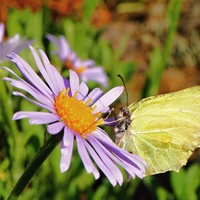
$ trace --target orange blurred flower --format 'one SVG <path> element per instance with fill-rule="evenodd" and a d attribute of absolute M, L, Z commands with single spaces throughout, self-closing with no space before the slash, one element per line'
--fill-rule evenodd
<path fill-rule="evenodd" d="M 0 21 L 2 22 L 6 22 L 7 17 L 9 9 L 11 8 L 15 8 L 20 10 L 25 8 L 29 8 L 34 12 L 42 8 L 42 6 L 47 6 L 50 10 L 55 11 L 59 15 L 69 15 L 73 13 L 74 11 L 78 10 L 82 7 L 83 1 L 83 0 L 40 0 L 7 0 L 5 1 L 1 0 L 0 7 Z"/>
<path fill-rule="evenodd" d="M 73 12 L 78 10 L 82 8 L 83 2 L 83 0 L 49 0 L 46 5 L 50 8 L 50 9 L 55 11 L 61 15 L 69 15 L 73 13 Z"/>
<path fill-rule="evenodd" d="M 98 5 L 100 6 L 97 6 L 92 16 L 90 21 L 92 25 L 93 25 L 98 28 L 100 28 L 108 24 L 111 20 L 111 13 L 107 7 L 108 6 L 102 5 Z"/>

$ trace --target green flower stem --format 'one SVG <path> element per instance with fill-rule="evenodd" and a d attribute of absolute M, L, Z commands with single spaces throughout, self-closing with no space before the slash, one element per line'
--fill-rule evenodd
<path fill-rule="evenodd" d="M 57 145 L 62 139 L 63 135 L 62 131 L 61 133 L 54 135 L 50 136 L 50 137 L 44 144 L 30 164 L 29 164 L 22 175 L 13 189 L 10 194 L 8 198 L 8 200 L 18 199 L 18 198 L 21 194 L 37 170 L 42 164 L 49 155 Z"/>

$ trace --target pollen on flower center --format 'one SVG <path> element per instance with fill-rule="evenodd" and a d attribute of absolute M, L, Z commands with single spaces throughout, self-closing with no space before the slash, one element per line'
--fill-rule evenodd
<path fill-rule="evenodd" d="M 86 69 L 86 67 L 81 67 L 75 68 L 73 65 L 72 61 L 68 59 L 67 59 L 65 63 L 66 67 L 74 71 L 78 74 L 79 74 L 83 73 Z"/>
<path fill-rule="evenodd" d="M 60 117 L 70 129 L 71 129 L 83 136 L 87 133 L 90 133 L 96 130 L 97 126 L 103 124 L 103 119 L 99 117 L 101 116 L 101 112 L 100 112 L 93 114 L 92 112 L 94 111 L 95 107 L 92 108 L 88 105 L 90 101 L 84 102 L 81 100 L 76 99 L 77 94 L 76 92 L 74 96 L 70 97 L 68 93 L 69 93 L 69 88 L 67 89 L 63 89 L 57 97 L 55 98 L 54 103 L 54 107 Z"/>

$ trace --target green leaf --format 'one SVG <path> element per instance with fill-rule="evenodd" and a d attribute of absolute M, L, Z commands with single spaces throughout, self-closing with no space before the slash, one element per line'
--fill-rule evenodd
<path fill-rule="evenodd" d="M 93 1 L 89 0 L 84 0 L 84 2 L 83 9 L 84 7 L 83 11 L 84 9 L 83 18 L 82 20 L 85 21 L 89 20 L 89 19 L 93 13 L 97 5 L 99 4 L 100 0 L 91 0 Z"/>

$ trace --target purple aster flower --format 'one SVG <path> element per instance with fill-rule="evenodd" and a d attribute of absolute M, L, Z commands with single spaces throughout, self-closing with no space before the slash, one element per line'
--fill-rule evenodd
<path fill-rule="evenodd" d="M 0 23 L 0 62 L 8 60 L 9 59 L 5 56 L 8 54 L 12 52 L 18 53 L 24 49 L 28 47 L 28 41 L 24 39 L 20 39 L 20 36 L 17 34 L 11 38 L 10 37 L 7 41 L 3 42 L 4 35 L 5 29 L 5 27 L 3 23 Z"/>
<path fill-rule="evenodd" d="M 59 36 L 61 37 L 57 38 L 55 36 L 48 34 L 47 33 L 47 38 L 54 44 L 56 45 L 57 49 L 57 51 L 53 51 L 53 53 L 57 54 L 58 56 L 65 66 L 74 71 L 79 75 L 82 81 L 86 82 L 89 80 L 91 80 L 100 83 L 103 87 L 107 87 L 108 78 L 104 71 L 102 67 L 98 66 L 97 67 L 95 63 L 92 59 L 84 60 L 84 61 L 77 57 L 76 53 L 73 51 L 71 49 L 69 45 L 69 44 L 64 36 Z"/>
<path fill-rule="evenodd" d="M 34 57 L 37 66 L 43 78 L 43 80 L 38 76 L 27 62 L 14 53 L 8 55 L 9 59 L 14 63 L 22 74 L 24 79 L 21 78 L 10 69 L 5 67 L 3 68 L 15 76 L 15 79 L 7 77 L 3 79 L 8 81 L 15 87 L 25 91 L 30 94 L 31 98 L 20 92 L 14 90 L 13 94 L 24 98 L 36 105 L 47 110 L 49 112 L 40 112 L 20 111 L 14 114 L 13 119 L 17 120 L 25 118 L 29 118 L 30 124 L 47 124 L 47 131 L 51 134 L 58 134 L 62 129 L 64 133 L 61 144 L 61 157 L 60 166 L 61 172 L 67 171 L 70 165 L 74 141 L 76 141 L 79 154 L 85 168 L 88 173 L 93 173 L 95 179 L 98 179 L 100 175 L 96 167 L 96 165 L 101 169 L 113 186 L 117 184 L 121 185 L 123 182 L 123 176 L 116 164 L 117 164 L 123 167 L 131 177 L 137 176 L 141 178 L 144 176 L 145 168 L 144 169 L 145 162 L 143 159 L 120 148 L 119 148 L 99 126 L 106 123 L 101 114 L 108 112 L 110 104 L 119 97 L 123 90 L 123 86 L 115 87 L 105 94 L 104 95 L 102 89 L 96 88 L 89 92 L 89 89 L 84 82 L 79 82 L 79 78 L 75 71 L 70 70 L 70 76 L 69 81 L 63 78 L 54 66 L 51 65 L 45 53 L 41 50 L 39 50 L 41 58 L 38 55 L 34 49 L 30 47 L 32 53 Z"/>

